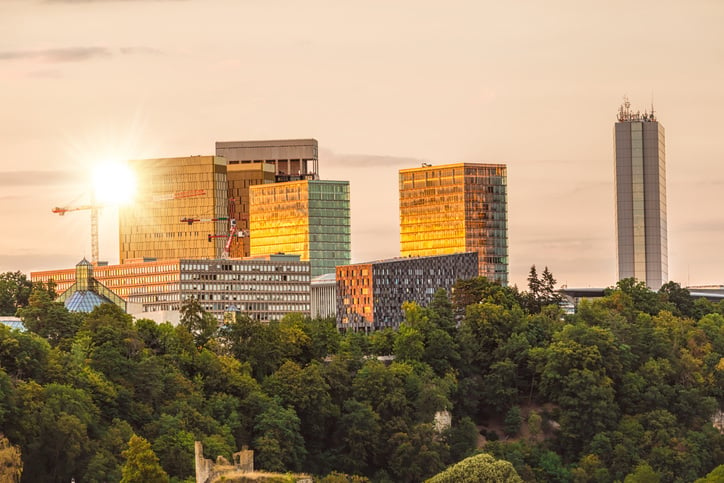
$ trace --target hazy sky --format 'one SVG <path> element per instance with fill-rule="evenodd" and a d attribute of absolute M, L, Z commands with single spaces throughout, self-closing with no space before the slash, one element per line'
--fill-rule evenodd
<path fill-rule="evenodd" d="M 628 94 L 634 108 L 645 110 L 653 101 L 666 135 L 670 278 L 685 284 L 724 283 L 724 4 L 721 0 L 547 1 L 261 0 L 0 0 L 0 267 L 0 271 L 65 268 L 90 255 L 89 213 L 79 212 L 60 217 L 51 213 L 52 206 L 87 202 L 84 192 L 92 162 L 109 157 L 132 158 L 213 154 L 215 141 L 315 137 L 319 142 L 321 177 L 352 181 L 352 255 L 354 263 L 399 255 L 397 171 L 420 163 L 489 162 L 508 164 L 510 280 L 523 287 L 530 264 L 548 265 L 560 283 L 572 286 L 606 286 L 616 281 L 612 128 L 621 98 Z M 115 212 L 102 212 L 101 259 L 119 261 Z"/>

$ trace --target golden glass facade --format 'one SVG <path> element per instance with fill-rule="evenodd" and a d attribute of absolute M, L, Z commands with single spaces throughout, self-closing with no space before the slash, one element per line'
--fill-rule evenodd
<path fill-rule="evenodd" d="M 316 276 L 334 272 L 336 266 L 349 264 L 350 260 L 350 222 L 349 183 L 345 181 L 302 180 L 298 181 L 250 186 L 250 246 L 251 256 L 281 253 L 300 255 L 302 260 L 309 260 L 311 267 L 311 275 Z"/>
<path fill-rule="evenodd" d="M 460 163 L 399 170 L 401 256 L 429 256 L 473 251 L 478 253 L 479 275 L 506 285 L 508 280 L 507 235 L 507 170 L 504 164 Z"/>
<path fill-rule="evenodd" d="M 229 197 L 231 201 L 229 215 L 237 220 L 237 228 L 245 232 L 249 232 L 249 187 L 257 185 L 275 182 L 274 166 L 268 163 L 231 164 L 227 165 L 227 177 Z M 240 258 L 250 256 L 250 241 L 248 236 L 235 239 L 230 250 L 230 258 Z"/>
<path fill-rule="evenodd" d="M 189 157 L 135 160 L 128 163 L 136 177 L 137 195 L 135 203 L 119 208 L 120 263 L 132 259 L 155 258 L 163 259 L 184 258 L 218 258 L 222 252 L 226 239 L 214 237 L 210 243 L 207 234 L 222 234 L 228 232 L 228 221 L 222 221 L 204 224 L 196 223 L 190 225 L 180 221 L 184 218 L 209 219 L 228 216 L 228 203 L 226 159 L 214 156 L 193 156 Z M 202 190 L 204 194 L 196 196 L 189 196 L 190 192 Z"/>

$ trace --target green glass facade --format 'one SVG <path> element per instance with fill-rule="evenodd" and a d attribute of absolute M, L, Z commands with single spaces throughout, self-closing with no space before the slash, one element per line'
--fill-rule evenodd
<path fill-rule="evenodd" d="M 267 255 L 277 253 L 296 254 L 301 256 L 301 260 L 309 261 L 311 266 L 311 277 L 334 272 L 336 266 L 349 264 L 351 259 L 349 183 L 344 181 L 303 180 L 254 186 L 250 187 L 249 223 L 250 229 L 250 248 L 251 256 Z"/>

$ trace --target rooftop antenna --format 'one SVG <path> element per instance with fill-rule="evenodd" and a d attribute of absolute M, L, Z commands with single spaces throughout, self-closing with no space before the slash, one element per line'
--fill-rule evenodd
<path fill-rule="evenodd" d="M 654 97 L 653 92 L 652 90 L 651 97 L 651 120 L 655 121 L 656 120 L 655 116 L 654 105 Z"/>

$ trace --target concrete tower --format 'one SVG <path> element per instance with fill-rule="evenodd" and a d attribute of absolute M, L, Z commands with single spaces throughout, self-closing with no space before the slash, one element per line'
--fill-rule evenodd
<path fill-rule="evenodd" d="M 618 273 L 618 280 L 633 277 L 645 283 L 651 290 L 658 290 L 668 279 L 665 143 L 664 128 L 656 119 L 652 105 L 650 113 L 633 112 L 626 98 L 619 110 L 614 131 Z"/>

